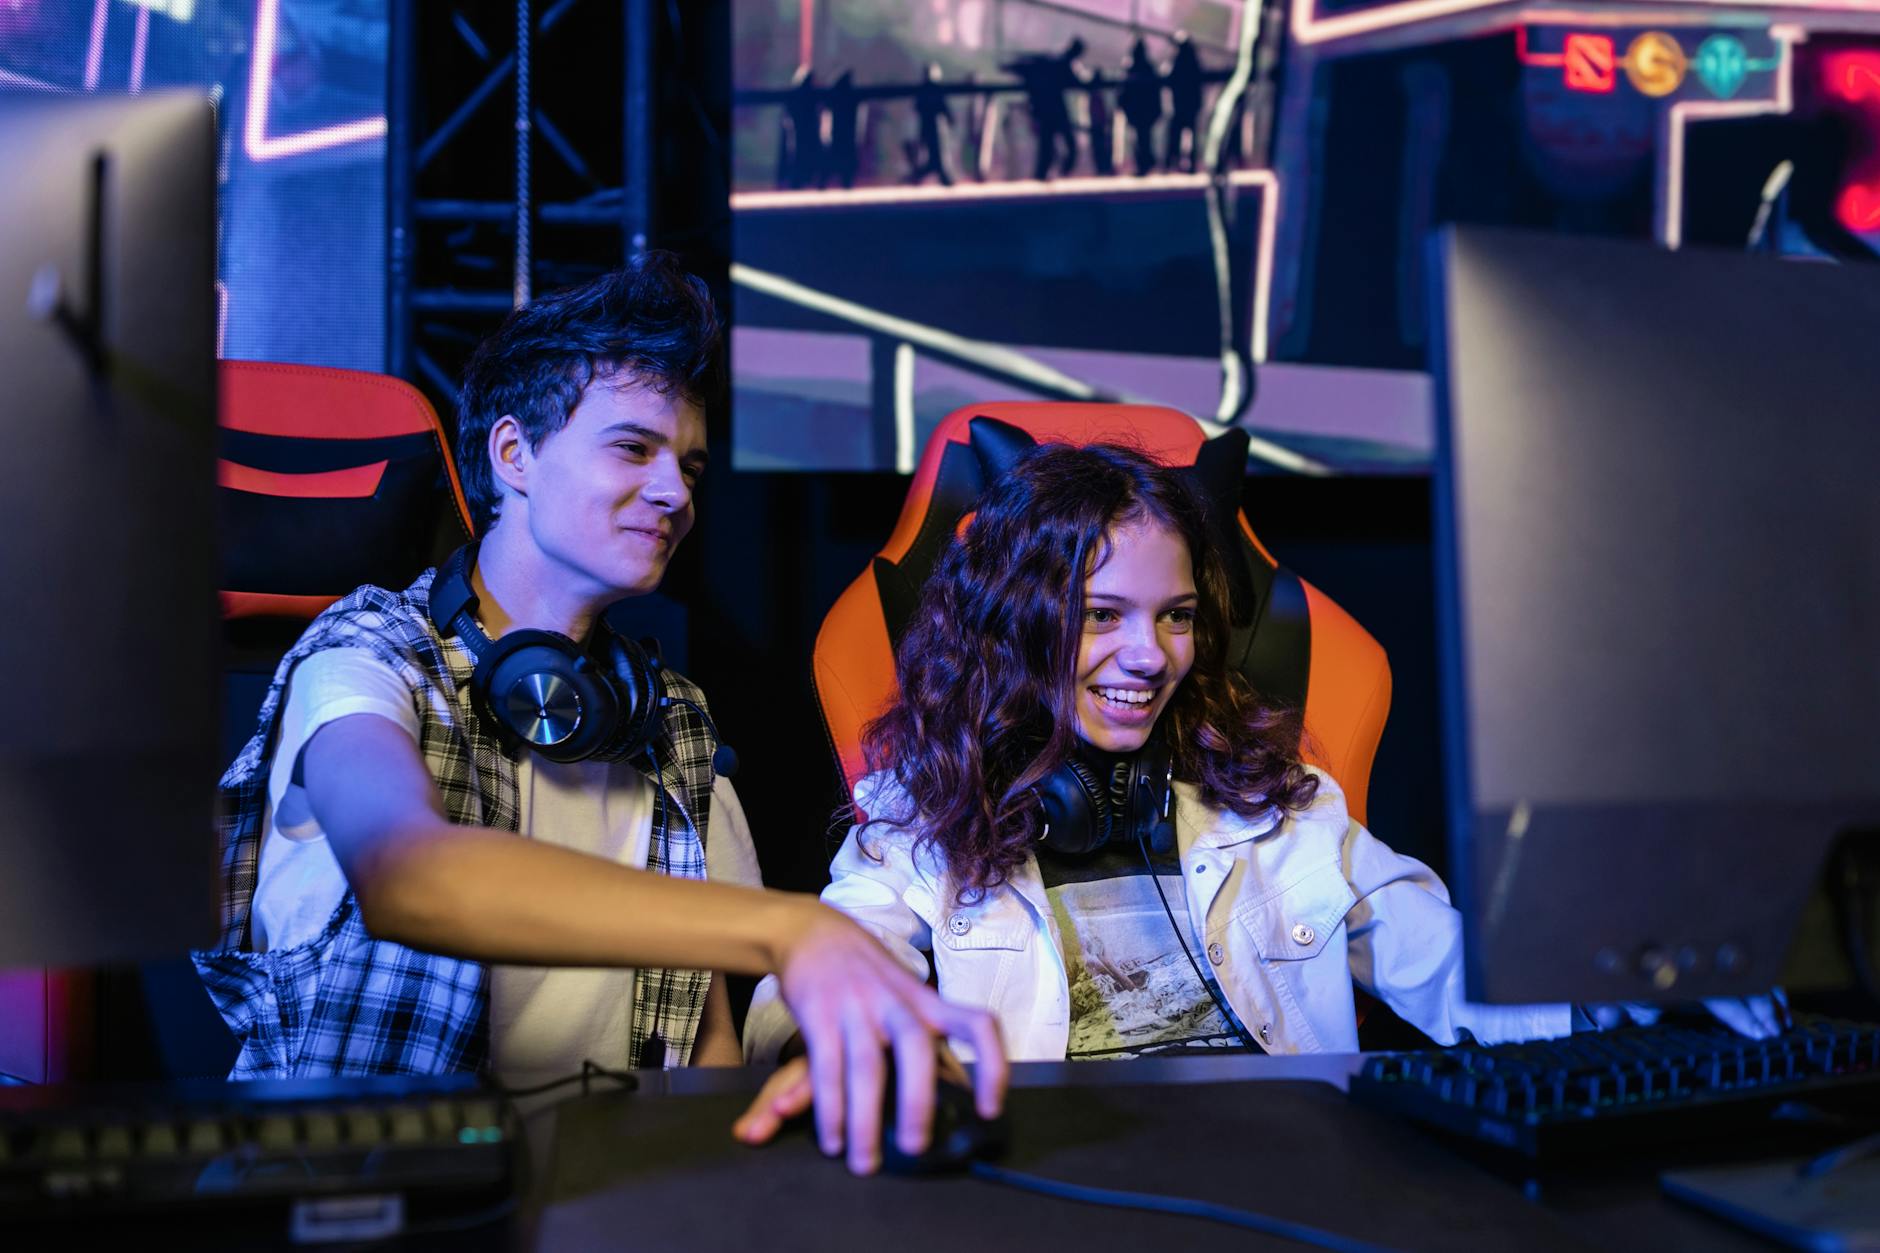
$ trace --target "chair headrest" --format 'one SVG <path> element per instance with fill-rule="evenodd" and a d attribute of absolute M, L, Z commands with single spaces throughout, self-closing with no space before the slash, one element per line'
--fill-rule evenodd
<path fill-rule="evenodd" d="M 441 424 L 424 395 L 401 380 L 364 372 L 285 364 L 229 361 L 221 363 L 221 457 L 219 466 L 224 544 L 224 616 L 308 619 L 334 600 L 365 582 L 401 588 L 441 554 L 469 539 L 469 518 Z"/>
<path fill-rule="evenodd" d="M 1241 515 L 1240 498 L 1250 440 L 1244 431 L 1234 429 L 1198 443 L 1191 464 L 1182 467 L 1206 507 L 1210 526 L 1228 577 L 1230 596 L 1229 664 L 1242 670 L 1268 699 L 1299 706 L 1304 701 L 1309 657 L 1309 631 L 1304 590 L 1295 575 L 1276 564 L 1255 542 Z M 948 543 L 985 489 L 1040 442 L 1030 431 L 990 415 L 978 413 L 967 422 L 967 443 L 945 442 L 916 536 L 898 560 L 879 554 L 872 563 L 876 588 L 891 644 L 897 646 L 918 602 L 920 591 Z"/>

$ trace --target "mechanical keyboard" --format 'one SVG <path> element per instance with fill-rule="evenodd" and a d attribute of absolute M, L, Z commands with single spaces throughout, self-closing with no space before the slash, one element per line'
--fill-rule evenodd
<path fill-rule="evenodd" d="M 1569 1157 L 1644 1143 L 1663 1144 L 1741 1127 L 1789 1102 L 1830 1112 L 1852 1095 L 1880 1096 L 1880 1025 L 1800 1017 L 1792 1029 L 1769 1040 L 1748 1040 L 1721 1026 L 1631 1026 L 1550 1040 L 1425 1050 L 1371 1057 L 1349 1084 L 1353 1101 L 1532 1158 Z"/>
<path fill-rule="evenodd" d="M 0 1089 L 0 1224 L 238 1204 L 290 1210 L 297 1239 L 368 1238 L 399 1229 L 411 1212 L 500 1204 L 513 1193 L 513 1147 L 520 1130 L 513 1108 L 471 1076 L 231 1083 L 195 1081 L 136 1087 L 21 1087 Z"/>

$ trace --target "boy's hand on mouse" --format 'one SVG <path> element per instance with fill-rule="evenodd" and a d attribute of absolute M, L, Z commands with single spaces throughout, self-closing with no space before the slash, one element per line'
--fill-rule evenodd
<path fill-rule="evenodd" d="M 750 1145 L 760 1145 L 770 1140 L 787 1120 L 804 1114 L 814 1102 L 808 1058 L 800 1054 L 786 1061 L 771 1075 L 744 1114 L 733 1124 L 733 1136 Z M 912 1085 L 897 1085 L 897 1098 L 902 1104 L 897 1113 L 897 1142 L 902 1151 L 912 1155 L 925 1150 L 931 1135 L 932 1085 L 926 1088 L 929 1098 L 924 1104 L 927 1121 L 919 1123 L 921 1101 L 909 1101 Z M 942 1042 L 937 1049 L 934 1065 L 934 1079 L 970 1089 L 973 1081 L 953 1051 Z M 911 1116 L 908 1111 L 910 1105 L 915 1107 Z"/>
<path fill-rule="evenodd" d="M 974 1087 L 981 1116 L 997 1116 L 1009 1073 L 995 1020 L 987 1012 L 949 1003 L 897 962 L 875 937 L 847 917 L 812 900 L 796 912 L 772 965 L 807 1044 L 808 1058 L 781 1067 L 733 1129 L 740 1139 L 757 1144 L 770 1138 L 784 1119 L 813 1106 L 819 1143 L 829 1156 L 847 1150 L 848 1167 L 856 1174 L 870 1174 L 879 1164 L 882 1104 L 889 1050 L 900 1081 L 896 1085 L 897 1146 L 914 1154 L 927 1147 L 933 1116 L 938 1045 L 950 1037 L 970 1042 L 979 1061 Z"/>

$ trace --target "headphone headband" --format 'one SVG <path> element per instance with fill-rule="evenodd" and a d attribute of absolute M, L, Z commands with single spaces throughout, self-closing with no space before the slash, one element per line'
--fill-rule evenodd
<path fill-rule="evenodd" d="M 478 547 L 473 541 L 458 548 L 438 568 L 430 591 L 429 609 L 432 622 L 442 637 L 460 637 L 471 654 L 481 659 L 491 644 L 476 619 L 474 611 L 477 601 L 470 579 Z"/>
<path fill-rule="evenodd" d="M 1037 841 L 1047 850 L 1064 855 L 1088 855 L 1114 842 L 1133 843 L 1140 830 L 1158 853 L 1174 848 L 1172 812 L 1172 757 L 1161 735 L 1155 734 L 1122 765 L 1127 771 L 1122 797 L 1113 796 L 1112 777 L 1082 758 L 1076 750 L 1033 788 L 1043 814 L 1043 827 Z"/>

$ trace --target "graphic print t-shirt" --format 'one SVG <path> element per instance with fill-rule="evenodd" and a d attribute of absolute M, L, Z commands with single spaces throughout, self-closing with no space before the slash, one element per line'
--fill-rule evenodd
<path fill-rule="evenodd" d="M 1193 933 L 1178 855 L 1150 853 L 1153 875 L 1134 841 L 1118 841 L 1082 857 L 1039 852 L 1040 869 L 1063 944 L 1070 986 L 1071 1018 L 1067 1056 L 1072 1060 L 1106 1060 L 1226 1050 L 1246 1052 L 1246 1042 L 1223 1017 L 1181 945 L 1183 940 L 1211 983 L 1200 937 Z M 1158 880 L 1167 899 L 1167 910 L 1156 890 Z M 1183 928 L 1180 940 L 1169 916 Z"/>

